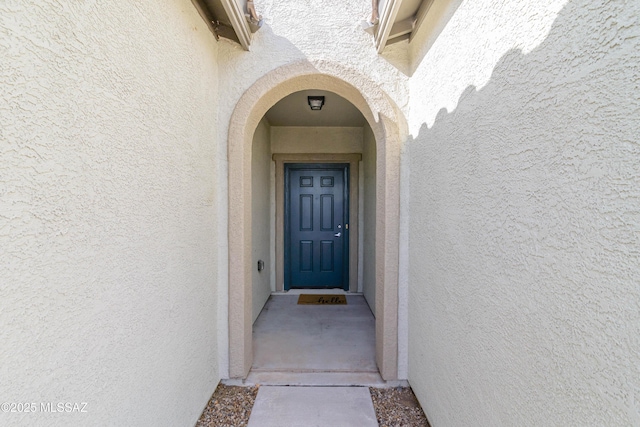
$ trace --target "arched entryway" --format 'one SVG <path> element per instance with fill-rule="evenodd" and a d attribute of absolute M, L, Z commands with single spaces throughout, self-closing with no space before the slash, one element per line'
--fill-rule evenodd
<path fill-rule="evenodd" d="M 372 82 L 357 73 L 338 64 L 324 62 L 316 64 L 306 61 L 281 67 L 262 77 L 245 92 L 237 104 L 230 121 L 228 145 L 229 167 L 229 372 L 230 378 L 244 378 L 248 374 L 252 361 L 252 224 L 251 157 L 253 137 L 258 124 L 270 107 L 289 94 L 308 89 L 321 89 L 335 93 L 352 103 L 363 114 L 375 137 L 376 145 L 376 181 L 375 264 L 376 360 L 383 380 L 395 380 L 398 376 L 398 287 L 400 147 L 405 128 L 404 119 L 391 100 Z"/>

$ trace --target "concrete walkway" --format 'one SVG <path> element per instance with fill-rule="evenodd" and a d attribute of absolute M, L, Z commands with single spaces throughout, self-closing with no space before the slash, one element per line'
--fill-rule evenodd
<path fill-rule="evenodd" d="M 247 427 L 377 427 L 378 425 L 370 393 L 368 387 L 300 387 L 262 386 L 259 390 Z"/>

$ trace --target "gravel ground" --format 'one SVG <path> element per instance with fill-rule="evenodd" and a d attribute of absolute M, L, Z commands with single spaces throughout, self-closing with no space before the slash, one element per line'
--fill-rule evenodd
<path fill-rule="evenodd" d="M 258 387 L 229 386 L 220 383 L 196 425 L 196 427 L 243 427 L 247 425 L 254 402 L 258 391 Z M 372 399 L 378 422 L 380 427 L 429 427 L 429 424 L 421 407 L 411 389 L 407 387 L 400 387 L 396 388 L 370 388 Z"/>
<path fill-rule="evenodd" d="M 196 427 L 243 427 L 247 425 L 254 402 L 258 391 L 258 387 L 227 386 L 223 384 L 219 384 L 196 425 Z"/>
<path fill-rule="evenodd" d="M 384 427 L 430 427 L 425 415 L 411 388 L 407 387 L 399 387 L 397 388 L 370 388 L 370 391 L 379 426 Z"/>

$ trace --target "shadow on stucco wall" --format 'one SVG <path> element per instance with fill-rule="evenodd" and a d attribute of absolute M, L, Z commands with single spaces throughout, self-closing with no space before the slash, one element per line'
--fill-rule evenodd
<path fill-rule="evenodd" d="M 640 267 L 640 124 L 640 78 L 637 71 L 640 60 L 640 6 L 636 3 L 612 2 L 601 4 L 586 0 L 571 0 L 562 8 L 545 40 L 528 54 L 512 49 L 502 56 L 484 88 L 466 87 L 453 111 L 439 110 L 432 127 L 423 124 L 417 136 L 406 143 L 403 165 L 409 167 L 409 239 L 409 379 L 432 425 L 595 425 L 640 425 Z"/>
<path fill-rule="evenodd" d="M 437 2 L 433 1 L 430 7 L 427 15 L 418 30 L 413 34 L 413 38 L 409 52 L 408 68 L 406 74 L 412 76 L 440 35 L 463 2 L 463 0 L 449 0 Z"/>

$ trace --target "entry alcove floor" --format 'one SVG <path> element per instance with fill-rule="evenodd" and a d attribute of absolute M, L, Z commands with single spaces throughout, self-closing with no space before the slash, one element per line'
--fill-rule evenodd
<path fill-rule="evenodd" d="M 383 383 L 378 371 L 375 360 L 375 319 L 367 303 L 362 295 L 346 294 L 347 305 L 298 305 L 298 292 L 290 292 L 285 295 L 276 294 L 271 296 L 253 326 L 253 364 L 246 383 L 282 385 L 379 385 Z"/>

